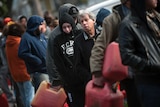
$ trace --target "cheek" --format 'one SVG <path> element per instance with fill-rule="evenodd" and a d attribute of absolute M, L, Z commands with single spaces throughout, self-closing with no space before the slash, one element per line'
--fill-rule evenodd
<path fill-rule="evenodd" d="M 46 27 L 47 26 L 43 25 L 40 27 L 40 31 L 43 33 L 47 32 L 46 31 Z"/>
<path fill-rule="evenodd" d="M 65 28 L 62 30 L 66 33 L 70 33 L 72 29 L 70 28 Z"/>
<path fill-rule="evenodd" d="M 149 8 L 153 8 L 157 7 L 157 0 L 148 0 L 147 4 Z"/>

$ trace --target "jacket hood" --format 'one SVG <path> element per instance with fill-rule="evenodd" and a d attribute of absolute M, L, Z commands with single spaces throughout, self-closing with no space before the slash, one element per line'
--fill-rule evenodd
<path fill-rule="evenodd" d="M 76 14 L 77 16 L 79 12 L 76 6 L 72 4 L 68 3 L 65 4 L 64 3 L 61 7 L 60 5 L 59 12 L 59 19 L 64 16 L 62 15 L 65 13 L 69 13 L 70 15 L 75 17 Z"/>
<path fill-rule="evenodd" d="M 114 6 L 113 5 L 112 12 L 117 12 L 117 8 L 121 7 L 122 5 L 123 4 L 119 4 Z"/>
<path fill-rule="evenodd" d="M 34 15 L 30 17 L 27 23 L 27 32 L 33 32 L 40 26 L 38 25 L 42 25 L 40 24 L 45 20 L 41 17 L 36 15 Z"/>
<path fill-rule="evenodd" d="M 76 25 L 72 16 L 66 13 L 65 14 L 64 12 L 63 17 L 60 18 L 59 23 L 61 31 L 63 32 L 62 27 L 62 26 L 64 23 L 68 23 L 71 24 L 72 28 L 73 31 L 76 27 Z"/>
<path fill-rule="evenodd" d="M 7 37 L 6 44 L 6 45 L 10 47 L 10 46 L 13 47 L 13 45 L 14 45 L 20 42 L 21 38 L 22 37 L 8 35 Z"/>

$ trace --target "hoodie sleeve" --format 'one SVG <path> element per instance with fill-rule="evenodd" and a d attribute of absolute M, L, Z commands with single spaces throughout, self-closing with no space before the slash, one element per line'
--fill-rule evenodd
<path fill-rule="evenodd" d="M 42 63 L 41 59 L 36 56 L 32 53 L 31 52 L 31 46 L 29 42 L 30 41 L 26 41 L 28 40 L 22 38 L 20 44 L 18 52 L 18 56 L 23 59 L 26 63 L 31 64 L 37 66 L 41 64 L 42 64 Z"/>
<path fill-rule="evenodd" d="M 64 62 L 63 58 L 61 57 L 63 57 L 60 50 L 60 46 L 58 44 L 57 39 L 54 39 L 54 43 L 53 47 L 54 51 L 53 52 L 53 56 L 54 62 L 57 68 L 57 72 L 63 77 L 63 80 L 65 75 L 65 78 L 67 74 L 65 73 L 67 73 L 66 70 L 67 70 L 65 65 Z M 64 85 L 62 84 L 63 82 L 62 77 L 60 80 L 59 78 L 59 84 L 57 85 Z"/>
<path fill-rule="evenodd" d="M 54 39 L 57 33 L 58 35 L 59 33 L 57 32 L 61 32 L 60 31 L 59 27 L 57 27 L 53 30 L 55 31 L 52 31 L 49 35 L 49 37 L 47 47 L 46 63 L 47 69 L 48 75 L 49 73 L 50 83 L 51 81 L 53 86 L 61 85 L 61 77 L 58 71 L 57 72 L 57 68 L 54 61 L 53 54 L 54 50 L 53 49 Z M 56 34 L 55 33 L 56 31 Z"/>

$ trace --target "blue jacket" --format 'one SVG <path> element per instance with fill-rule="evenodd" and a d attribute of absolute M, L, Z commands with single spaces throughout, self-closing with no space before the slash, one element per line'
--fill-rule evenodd
<path fill-rule="evenodd" d="M 47 43 L 44 37 L 44 34 L 40 34 L 39 36 L 35 35 L 34 34 L 33 32 L 37 29 L 43 20 L 41 17 L 37 16 L 33 16 L 28 20 L 27 25 L 27 29 L 25 33 L 23 34 L 20 44 L 18 52 L 18 56 L 24 60 L 26 64 L 28 72 L 31 73 L 40 72 L 47 73 L 46 66 L 46 51 Z"/>

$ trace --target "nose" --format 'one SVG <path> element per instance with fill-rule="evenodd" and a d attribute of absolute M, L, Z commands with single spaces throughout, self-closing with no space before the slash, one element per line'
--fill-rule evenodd
<path fill-rule="evenodd" d="M 87 22 L 86 21 L 82 21 L 82 25 L 86 25 Z"/>
<path fill-rule="evenodd" d="M 69 34 L 70 30 L 67 26 L 66 31 L 67 32 L 68 32 Z"/>

